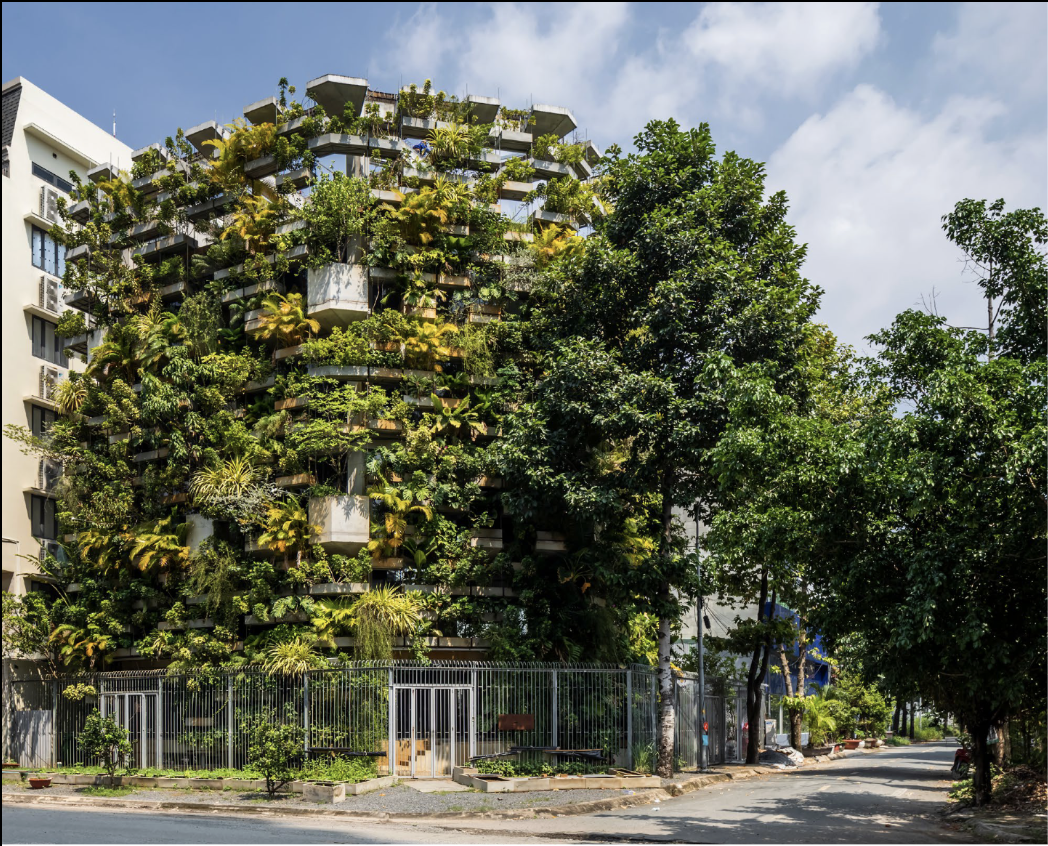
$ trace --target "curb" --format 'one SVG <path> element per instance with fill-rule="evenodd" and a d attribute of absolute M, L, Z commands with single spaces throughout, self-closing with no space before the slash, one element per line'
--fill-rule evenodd
<path fill-rule="evenodd" d="M 280 808 L 248 807 L 217 803 L 134 800 L 98 797 L 5 794 L 3 804 L 65 806 L 102 808 L 125 811 L 176 811 L 220 815 L 272 817 L 281 816 L 304 817 L 330 817 L 388 822 L 432 820 L 481 819 L 534 819 L 565 816 L 573 816 L 634 806 L 670 798 L 672 794 L 660 788 L 630 795 L 557 806 L 471 812 L 467 811 L 423 814 L 398 814 L 394 812 L 376 812 L 341 810 L 330 808 Z"/>

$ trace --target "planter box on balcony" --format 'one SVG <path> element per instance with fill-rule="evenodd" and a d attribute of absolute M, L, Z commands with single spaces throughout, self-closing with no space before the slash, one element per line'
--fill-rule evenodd
<path fill-rule="evenodd" d="M 273 357 L 275 361 L 278 361 L 299 356 L 302 350 L 302 344 L 298 344 L 292 346 L 279 349 L 274 352 Z"/>
<path fill-rule="evenodd" d="M 366 137 L 357 135 L 328 133 L 309 140 L 308 145 L 308 150 L 318 157 L 336 154 L 342 154 L 354 156 L 362 156 L 368 154 L 368 142 Z"/>
<path fill-rule="evenodd" d="M 436 308 L 428 308 L 404 306 L 401 311 L 407 316 L 417 317 L 423 321 L 428 322 L 432 322 L 436 320 L 437 316 L 437 312 Z"/>
<path fill-rule="evenodd" d="M 463 275 L 442 275 L 438 279 L 436 283 L 438 288 L 446 290 L 462 290 L 467 289 L 471 286 L 470 277 Z"/>
<path fill-rule="evenodd" d="M 401 120 L 401 133 L 403 137 L 408 138 L 424 139 L 428 138 L 431 131 L 438 128 L 446 128 L 452 126 L 448 122 L 432 119 L 404 116 Z"/>
<path fill-rule="evenodd" d="M 506 181 L 503 185 L 500 194 L 501 198 L 507 200 L 522 201 L 527 194 L 534 190 L 534 183 L 528 183 L 516 181 Z"/>
<path fill-rule="evenodd" d="M 573 176 L 571 169 L 565 164 L 538 159 L 529 159 L 528 163 L 534 168 L 536 176 L 547 179 L 562 178 Z"/>
<path fill-rule="evenodd" d="M 563 535 L 559 533 L 538 531 L 535 546 L 536 553 L 540 553 L 553 554 L 567 551 L 566 541 Z"/>
<path fill-rule="evenodd" d="M 312 377 L 333 378 L 342 381 L 364 381 L 369 377 L 368 367 L 361 365 L 308 365 L 307 370 L 308 375 Z"/>
<path fill-rule="evenodd" d="M 357 264 L 330 264 L 317 268 L 310 268 L 307 272 L 307 300 L 309 314 L 327 328 L 347 325 L 352 322 L 366 318 L 369 313 L 367 267 Z"/>
<path fill-rule="evenodd" d="M 289 488 L 296 487 L 305 487 L 310 486 L 316 483 L 315 477 L 309 472 L 278 477 L 274 483 L 277 487 Z"/>
<path fill-rule="evenodd" d="M 361 594 L 369 591 L 369 585 L 366 583 L 325 583 L 311 586 L 309 590 L 310 595 L 317 596 L 331 596 Z"/>
<path fill-rule="evenodd" d="M 376 558 L 372 560 L 372 566 L 373 570 L 385 570 L 389 571 L 396 570 L 402 570 L 409 563 L 409 559 L 402 557 L 389 557 L 385 558 Z"/>
<path fill-rule="evenodd" d="M 490 140 L 494 145 L 503 150 L 518 152 L 529 152 L 533 141 L 532 130 L 524 131 L 504 129 L 502 130 L 493 130 Z"/>
<path fill-rule="evenodd" d="M 346 495 L 342 496 L 316 497 L 309 499 L 309 521 L 319 528 L 316 540 L 327 552 L 346 554 L 354 554 L 367 544 L 370 538 L 370 505 L 368 497 L 361 495 Z"/>
<path fill-rule="evenodd" d="M 309 402 L 309 397 L 294 397 L 281 400 L 274 401 L 274 411 L 289 410 L 294 410 L 306 407 Z"/>

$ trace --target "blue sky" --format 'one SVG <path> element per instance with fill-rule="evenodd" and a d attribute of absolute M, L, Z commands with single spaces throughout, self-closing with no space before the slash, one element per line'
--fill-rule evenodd
<path fill-rule="evenodd" d="M 1048 151 L 1048 13 L 1044 4 L 501 4 L 176 4 L 3 4 L 3 80 L 22 75 L 101 126 L 110 127 L 115 108 L 120 138 L 135 148 L 209 118 L 229 122 L 249 103 L 272 93 L 281 75 L 300 86 L 326 72 L 368 77 L 373 88 L 389 91 L 428 77 L 450 93 L 500 96 L 504 104 L 550 103 L 572 107 L 582 130 L 601 145 L 628 142 L 648 119 L 674 117 L 684 125 L 709 122 L 719 146 L 767 162 L 769 187 L 787 190 L 798 235 L 810 248 L 806 274 L 826 291 L 820 316 L 844 340 L 864 349 L 862 338 L 936 290 L 939 310 L 959 325 L 979 321 L 985 312 L 953 249 L 941 235 L 939 219 L 961 197 L 1004 197 L 1012 205 L 1045 207 Z"/>

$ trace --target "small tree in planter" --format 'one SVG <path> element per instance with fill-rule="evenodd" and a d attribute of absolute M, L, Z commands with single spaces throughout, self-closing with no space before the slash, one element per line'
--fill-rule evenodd
<path fill-rule="evenodd" d="M 276 711 L 268 710 L 248 718 L 241 727 L 248 739 L 248 755 L 250 765 L 265 777 L 267 792 L 271 797 L 292 781 L 297 773 L 297 763 L 303 749 L 304 729 L 297 724 L 294 712 L 288 708 L 282 721 Z"/>
<path fill-rule="evenodd" d="M 110 786 L 113 786 L 116 770 L 123 764 L 128 769 L 128 758 L 133 750 L 128 731 L 117 723 L 112 716 L 102 717 L 97 709 L 87 717 L 77 743 L 86 755 L 100 758 L 107 775 Z"/>

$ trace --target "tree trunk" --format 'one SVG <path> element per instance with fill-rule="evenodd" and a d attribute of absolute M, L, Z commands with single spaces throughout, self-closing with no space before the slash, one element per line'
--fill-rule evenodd
<path fill-rule="evenodd" d="M 993 750 L 993 756 L 994 762 L 999 768 L 1003 769 L 1009 765 L 1011 757 L 1011 746 L 1009 720 L 1005 717 L 997 727 L 998 741 Z"/>
<path fill-rule="evenodd" d="M 989 804 L 992 794 L 991 767 L 991 755 L 988 742 L 988 735 L 991 725 L 990 720 L 985 720 L 972 727 L 972 745 L 971 756 L 974 767 L 973 782 L 974 805 L 979 806 Z"/>
<path fill-rule="evenodd" d="M 908 736 L 911 741 L 915 739 L 915 703 L 911 701 L 909 704 L 909 723 Z"/>
<path fill-rule="evenodd" d="M 893 735 L 898 734 L 899 730 L 900 711 L 903 705 L 898 701 L 896 702 L 891 724 Z"/>
<path fill-rule="evenodd" d="M 675 715 L 675 701 L 671 659 L 671 621 L 666 615 L 659 619 L 658 651 L 659 667 L 660 712 L 659 725 L 657 775 L 668 779 L 673 776 L 674 754 Z M 670 601 L 668 585 L 664 585 L 664 590 L 660 596 L 663 601 Z"/>
<path fill-rule="evenodd" d="M 762 686 L 767 675 L 772 645 L 769 629 L 763 644 L 756 645 L 750 664 L 747 680 L 747 722 L 750 728 L 748 734 L 746 757 L 746 763 L 751 766 L 758 764 L 760 752 L 760 731 L 756 730 L 762 719 L 762 703 L 763 693 Z M 758 622 L 765 622 L 765 607 L 768 595 L 768 573 L 766 565 L 762 570 L 760 593 L 758 608 Z M 777 596 L 773 591 L 771 603 L 773 608 Z"/>
<path fill-rule="evenodd" d="M 672 601 L 669 582 L 663 582 L 658 595 L 659 606 L 658 668 L 660 696 L 660 710 L 656 774 L 665 779 L 673 776 L 675 720 L 674 683 L 671 664 L 672 652 L 672 621 L 667 613 Z M 660 557 L 668 560 L 672 550 L 673 503 L 672 497 L 673 483 L 672 470 L 667 469 L 664 473 L 662 487 L 662 520 L 660 540 Z"/>

